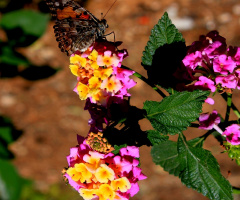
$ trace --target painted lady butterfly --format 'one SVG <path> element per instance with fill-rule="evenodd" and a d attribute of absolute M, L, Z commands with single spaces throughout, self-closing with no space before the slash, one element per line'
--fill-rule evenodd
<path fill-rule="evenodd" d="M 78 50 L 82 52 L 86 50 L 95 40 L 104 36 L 105 31 L 108 27 L 107 23 L 105 19 L 99 20 L 94 15 L 84 8 L 82 7 L 76 2 L 72 0 L 46 0 L 46 4 L 50 7 L 52 18 L 56 20 L 56 24 L 54 26 L 54 32 L 60 48 L 62 52 L 66 52 L 68 56 L 72 54 Z"/>

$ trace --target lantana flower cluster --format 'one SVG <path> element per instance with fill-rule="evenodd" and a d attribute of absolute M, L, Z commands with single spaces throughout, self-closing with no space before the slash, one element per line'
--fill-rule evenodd
<path fill-rule="evenodd" d="M 70 69 L 72 73 L 77 77 L 77 84 L 74 91 L 79 94 L 80 99 L 84 101 L 89 97 L 92 103 L 99 103 L 102 105 L 106 105 L 109 97 L 113 96 L 121 98 L 131 95 L 127 91 L 136 84 L 133 80 L 128 77 L 134 73 L 134 71 L 129 70 L 121 68 L 121 63 L 128 54 L 126 50 L 116 50 L 114 43 L 107 42 L 101 41 L 103 42 L 96 42 L 93 46 L 89 47 L 87 51 L 83 52 L 78 51 L 71 55 L 70 60 Z"/>
<path fill-rule="evenodd" d="M 227 48 L 226 39 L 219 35 L 218 31 L 211 31 L 205 36 L 200 36 L 199 41 L 195 41 L 188 47 L 187 54 L 182 61 L 185 72 L 184 77 L 187 77 L 189 81 L 193 81 L 193 83 L 183 87 L 185 89 L 192 90 L 197 89 L 208 90 L 212 92 L 217 92 L 224 93 L 222 92 L 232 93 L 232 89 L 240 89 L 240 48 L 231 46 Z M 226 137 L 226 140 L 233 145 L 237 145 L 240 144 L 240 136 L 239 125 L 235 124 L 227 127 L 225 131 L 223 131 L 217 126 L 221 121 L 217 111 L 215 109 L 212 114 L 206 113 L 201 114 L 199 118 L 200 125 L 199 128 L 201 129 L 210 130 L 214 128 L 216 130 L 221 134 Z M 205 101 L 213 106 L 214 102 L 213 99 L 209 98 Z"/>
<path fill-rule="evenodd" d="M 138 167 L 139 163 L 139 148 L 134 146 L 128 146 L 120 149 L 119 155 L 115 155 L 111 153 L 106 154 L 100 153 L 94 150 L 89 146 L 84 138 L 78 135 L 79 146 L 71 148 L 70 154 L 67 158 L 68 163 L 69 167 L 64 174 L 70 185 L 76 190 L 77 190 L 84 199 L 115 200 L 117 199 L 126 200 L 135 195 L 139 191 L 139 187 L 137 182 L 146 178 L 146 176 L 142 174 L 141 169 Z"/>
<path fill-rule="evenodd" d="M 212 92 L 218 91 L 219 92 L 231 92 L 232 89 L 240 89 L 240 48 L 231 46 L 227 48 L 226 39 L 219 35 L 218 31 L 213 31 L 204 36 L 200 36 L 199 41 L 195 41 L 192 45 L 188 47 L 187 55 L 185 57 L 182 61 L 188 72 L 188 77 L 193 81 L 197 81 L 192 85 L 188 87 L 195 89 L 209 90 Z"/>

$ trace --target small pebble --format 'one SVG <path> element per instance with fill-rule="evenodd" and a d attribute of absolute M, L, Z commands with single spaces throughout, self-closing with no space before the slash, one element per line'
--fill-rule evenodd
<path fill-rule="evenodd" d="M 188 17 L 183 17 L 185 18 L 174 18 L 172 19 L 172 23 L 175 25 L 178 30 L 189 30 L 193 29 L 194 25 L 194 20 Z"/>
<path fill-rule="evenodd" d="M 238 15 L 240 15 L 240 4 L 236 4 L 238 5 L 234 5 L 232 9 L 233 14 Z"/>
<path fill-rule="evenodd" d="M 13 95 L 7 94 L 5 94 L 1 96 L 0 100 L 0 104 L 4 107 L 10 107 L 14 105 L 15 103 L 16 105 L 16 99 Z"/>
<path fill-rule="evenodd" d="M 177 4 L 173 4 L 167 8 L 166 11 L 168 14 L 169 18 L 172 18 L 177 17 L 178 13 L 178 9 L 179 7 Z"/>
<path fill-rule="evenodd" d="M 231 21 L 232 17 L 230 13 L 223 13 L 218 16 L 218 21 L 223 24 L 227 23 Z"/>
<path fill-rule="evenodd" d="M 211 21 L 207 21 L 206 23 L 206 27 L 209 31 L 210 30 L 216 29 L 216 25 L 214 21 L 212 19 Z"/>

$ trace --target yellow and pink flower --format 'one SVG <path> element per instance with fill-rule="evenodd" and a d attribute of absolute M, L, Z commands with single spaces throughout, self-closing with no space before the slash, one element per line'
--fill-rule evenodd
<path fill-rule="evenodd" d="M 128 77 L 134 73 L 132 70 L 120 69 L 122 60 L 127 56 L 127 50 L 117 50 L 115 44 L 107 41 L 99 41 L 94 43 L 94 45 L 84 52 L 80 52 L 78 51 L 71 55 L 70 60 L 70 69 L 73 75 L 77 76 L 77 84 L 74 90 L 79 96 L 81 100 L 86 100 L 88 97 L 92 103 L 98 103 L 102 105 L 106 106 L 108 101 L 109 97 L 114 96 L 121 98 L 131 95 L 126 91 L 136 84 L 133 80 Z"/>
<path fill-rule="evenodd" d="M 142 173 L 140 168 L 138 167 L 139 163 L 139 151 L 138 147 L 132 146 L 128 146 L 120 149 L 119 155 L 115 155 L 112 153 L 105 154 L 94 151 L 86 142 L 82 136 L 78 136 L 78 140 L 79 144 L 77 147 L 71 148 L 69 157 L 67 155 L 68 164 L 68 168 L 65 172 L 63 176 L 67 178 L 69 184 L 86 200 L 96 199 L 103 200 L 115 200 L 119 199 L 126 200 L 133 196 L 139 191 L 139 187 L 137 182 L 146 178 L 146 176 Z"/>

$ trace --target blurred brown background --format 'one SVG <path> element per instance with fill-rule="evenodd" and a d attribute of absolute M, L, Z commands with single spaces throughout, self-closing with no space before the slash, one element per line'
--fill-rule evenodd
<path fill-rule="evenodd" d="M 50 22 L 45 35 L 23 52 L 33 62 L 37 64 L 49 64 L 54 67 L 63 69 L 55 75 L 45 80 L 33 82 L 18 77 L 0 80 L 0 113 L 11 118 L 16 126 L 24 131 L 23 136 L 14 143 L 11 148 L 16 156 L 14 163 L 21 175 L 34 180 L 34 187 L 37 191 L 48 193 L 53 184 L 61 190 L 74 193 L 71 199 L 82 199 L 62 181 L 61 171 L 67 164 L 65 157 L 69 154 L 69 148 L 77 145 L 76 134 L 86 135 L 89 129 L 87 122 L 89 115 L 83 109 L 85 102 L 79 100 L 77 94 L 72 91 L 76 82 L 75 78 L 70 72 L 68 66 L 68 57 L 59 51 L 53 32 L 54 22 Z M 107 32 L 115 31 L 116 39 L 124 42 L 120 47 L 128 49 L 129 55 L 123 64 L 146 76 L 145 72 L 141 64 L 141 56 L 150 34 L 152 28 L 166 11 L 186 40 L 187 45 L 198 39 L 200 34 L 205 34 L 212 30 L 216 29 L 226 38 L 229 45 L 240 45 L 240 0 L 154 0 L 150 1 L 142 0 L 118 0 L 106 17 L 109 25 Z M 163 171 L 161 167 L 153 165 L 150 154 L 150 148 L 141 147 L 141 166 L 148 179 L 140 182 L 140 191 L 132 200 L 200 200 L 207 199 L 200 194 L 182 185 L 179 179 Z M 235 186 L 240 187 L 240 171 L 238 166 L 225 155 L 221 154 L 222 149 L 213 138 L 209 137 L 204 145 L 205 148 L 211 150 L 220 163 L 222 174 Z M 130 92 L 132 93 L 131 104 L 142 108 L 144 100 L 161 100 L 155 91 L 140 80 L 134 79 L 138 83 Z M 101 19 L 101 13 L 105 14 L 114 0 L 89 0 L 85 7 L 97 17 Z M 219 110 L 226 104 L 221 97 L 215 96 L 216 102 L 215 106 L 222 115 L 226 110 Z M 189 139 L 205 133 L 195 129 L 190 129 L 186 134 Z M 141 122 L 143 130 L 151 129 L 151 125 L 145 121 Z M 239 106 L 239 94 L 236 90 L 233 101 Z M 35 8 L 33 3 L 25 7 Z M 235 200 L 240 199 L 239 195 L 235 195 Z M 56 197 L 49 197 L 49 199 L 59 199 Z M 107 38 L 113 40 L 112 35 Z M 206 110 L 214 108 L 209 106 Z M 227 171 L 231 171 L 230 176 Z"/>

